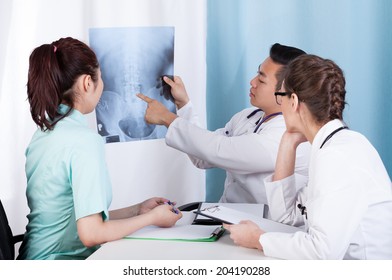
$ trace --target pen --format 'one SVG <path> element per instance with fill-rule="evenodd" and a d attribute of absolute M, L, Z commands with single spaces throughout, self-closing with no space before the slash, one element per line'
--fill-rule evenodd
<path fill-rule="evenodd" d="M 178 209 L 176 209 L 173 203 L 169 200 L 170 201 L 164 203 L 167 204 L 173 207 L 172 210 L 172 212 L 176 213 L 174 214 L 179 214 L 179 213 Z"/>

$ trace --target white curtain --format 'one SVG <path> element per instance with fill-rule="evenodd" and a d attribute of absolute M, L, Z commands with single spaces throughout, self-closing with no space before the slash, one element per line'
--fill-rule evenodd
<path fill-rule="evenodd" d="M 8 214 L 11 227 L 15 234 L 24 232 L 27 221 L 26 216 L 28 209 L 25 196 L 26 180 L 24 170 L 25 157 L 24 152 L 36 127 L 31 119 L 26 91 L 28 59 L 31 52 L 36 46 L 70 36 L 88 43 L 88 28 L 111 27 L 155 26 L 175 26 L 175 41 L 174 74 L 182 77 L 187 87 L 188 93 L 193 101 L 202 123 L 205 124 L 206 48 L 206 2 L 198 0 L 187 1 L 175 0 L 80 0 L 0 0 L 0 120 L 1 126 L 0 149 L 0 197 Z M 192 201 L 205 199 L 205 173 L 192 166 L 186 155 L 166 146 L 164 139 L 106 144 L 107 162 L 113 185 L 113 200 L 111 208 L 116 208 L 133 204 L 152 196 L 164 196 L 181 204 Z M 95 131 L 95 116 L 93 112 L 88 116 L 92 127 Z"/>

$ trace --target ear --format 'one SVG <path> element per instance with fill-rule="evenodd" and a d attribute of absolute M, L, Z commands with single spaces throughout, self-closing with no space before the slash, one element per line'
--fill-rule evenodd
<path fill-rule="evenodd" d="M 93 85 L 93 83 L 92 79 L 90 75 L 82 75 L 83 83 L 83 90 L 87 92 L 90 90 Z"/>
<path fill-rule="evenodd" d="M 290 97 L 290 102 L 293 113 L 294 112 L 299 110 L 299 102 L 300 104 L 298 97 L 294 92 Z"/>
<path fill-rule="evenodd" d="M 90 87 L 92 82 L 91 77 L 91 76 L 84 74 L 78 77 L 76 82 L 75 83 L 76 89 L 77 87 L 77 92 L 81 94 L 84 93 L 88 92 L 88 91 Z"/>

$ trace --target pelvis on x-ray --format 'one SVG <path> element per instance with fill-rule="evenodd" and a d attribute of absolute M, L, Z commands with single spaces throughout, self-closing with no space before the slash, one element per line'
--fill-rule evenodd
<path fill-rule="evenodd" d="M 175 112 L 175 106 L 171 98 L 170 89 L 162 84 L 162 75 L 173 75 L 174 53 L 174 27 L 131 27 L 129 28 L 98 28 L 90 29 L 90 45 L 97 55 L 100 64 L 104 88 L 102 96 L 96 108 L 97 127 L 99 134 L 105 138 L 106 143 L 131 141 L 149 139 L 163 138 L 167 131 L 166 127 L 147 124 L 144 119 L 146 104 L 135 95 L 138 93 L 142 93 L 163 103 L 170 111 Z"/>

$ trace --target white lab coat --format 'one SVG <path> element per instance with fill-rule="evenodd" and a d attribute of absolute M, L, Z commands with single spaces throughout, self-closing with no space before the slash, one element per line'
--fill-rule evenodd
<path fill-rule="evenodd" d="M 296 176 L 292 176 L 276 182 L 271 182 L 271 177 L 265 179 L 267 195 L 270 206 L 270 214 L 272 219 L 289 224 L 300 224 L 304 219 L 307 231 L 292 234 L 271 232 L 261 235 L 260 239 L 265 255 L 286 259 L 392 259 L 392 203 L 391 182 L 386 170 L 377 152 L 364 136 L 356 132 L 345 129 L 338 132 L 320 149 L 321 144 L 331 132 L 344 125 L 340 120 L 334 120 L 323 126 L 317 134 L 313 142 L 309 170 L 309 184 L 296 194 L 295 185 Z M 297 208 L 298 202 L 305 206 L 307 211 L 307 221 Z"/>
<path fill-rule="evenodd" d="M 198 126 L 198 119 L 193 110 L 190 102 L 177 112 L 179 117 L 169 126 L 166 136 L 166 144 L 188 154 L 195 166 L 202 169 L 216 167 L 226 170 L 225 190 L 220 200 L 221 202 L 242 203 L 259 203 L 266 204 L 267 200 L 263 183 L 264 178 L 272 173 L 274 169 L 279 145 L 282 135 L 286 129 L 283 117 L 279 115 L 262 124 L 257 133 L 253 132 L 259 119 L 263 117 L 264 113 L 260 111 L 248 119 L 247 116 L 257 108 L 248 108 L 234 115 L 224 128 L 211 132 Z M 301 145 L 298 153 L 296 171 L 306 177 L 310 150 L 309 143 Z"/>

